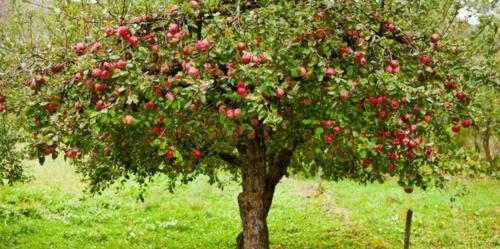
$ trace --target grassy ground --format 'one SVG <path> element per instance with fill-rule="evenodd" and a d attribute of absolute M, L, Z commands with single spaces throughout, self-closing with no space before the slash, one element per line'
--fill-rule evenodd
<path fill-rule="evenodd" d="M 12 187 L 0 187 L 0 248 L 159 248 L 235 248 L 235 238 L 240 230 L 236 198 L 240 188 L 235 184 L 227 186 L 224 191 L 209 185 L 203 178 L 179 188 L 175 194 L 170 194 L 159 180 L 149 188 L 144 203 L 137 202 L 138 186 L 129 183 L 120 191 L 110 189 L 100 196 L 91 197 L 82 193 L 83 185 L 69 167 L 62 160 L 48 162 L 44 167 L 35 167 L 36 181 Z M 394 183 L 361 186 L 353 182 L 323 183 L 326 192 L 318 196 L 316 191 L 317 183 L 312 180 L 284 179 L 278 186 L 274 204 L 268 219 L 272 248 L 308 248 L 315 249 L 338 248 L 402 248 L 404 217 L 407 208 L 411 207 L 414 211 L 412 242 L 413 248 L 500 248 L 499 224 L 500 220 L 499 211 L 500 204 L 499 181 L 490 180 L 454 181 L 447 190 L 416 191 L 410 195 L 404 194 L 401 188 Z"/>

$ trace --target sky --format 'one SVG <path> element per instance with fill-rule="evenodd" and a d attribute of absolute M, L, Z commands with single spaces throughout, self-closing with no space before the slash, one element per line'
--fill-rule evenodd
<path fill-rule="evenodd" d="M 457 17 L 458 18 L 462 20 L 467 20 L 468 23 L 472 25 L 476 25 L 479 24 L 479 19 L 477 15 L 470 11 L 465 8 L 461 8 L 463 9 L 460 9 Z"/>

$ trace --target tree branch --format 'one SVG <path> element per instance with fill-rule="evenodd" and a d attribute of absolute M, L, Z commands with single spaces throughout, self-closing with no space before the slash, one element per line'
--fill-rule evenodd
<path fill-rule="evenodd" d="M 222 152 L 216 152 L 216 155 L 221 159 L 227 163 L 231 165 L 241 166 L 242 164 L 241 160 L 238 157 L 228 153 Z"/>

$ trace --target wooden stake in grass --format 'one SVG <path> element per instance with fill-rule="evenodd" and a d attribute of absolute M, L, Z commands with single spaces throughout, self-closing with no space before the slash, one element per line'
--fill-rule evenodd
<path fill-rule="evenodd" d="M 404 245 L 404 249 L 409 249 L 410 240 L 411 226 L 412 217 L 413 211 L 410 209 L 407 210 L 406 219 L 405 230 Z"/>

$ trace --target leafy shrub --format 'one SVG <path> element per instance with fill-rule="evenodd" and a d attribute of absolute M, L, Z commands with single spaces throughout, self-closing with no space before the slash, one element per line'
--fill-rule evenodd
<path fill-rule="evenodd" d="M 24 181 L 28 179 L 24 174 L 22 159 L 24 159 L 24 154 L 22 150 L 18 149 L 18 140 L 20 136 L 20 131 L 15 130 L 12 124 L 12 120 L 7 117 L 0 116 L 0 180 L 0 184 L 12 184 L 17 181 Z"/>

